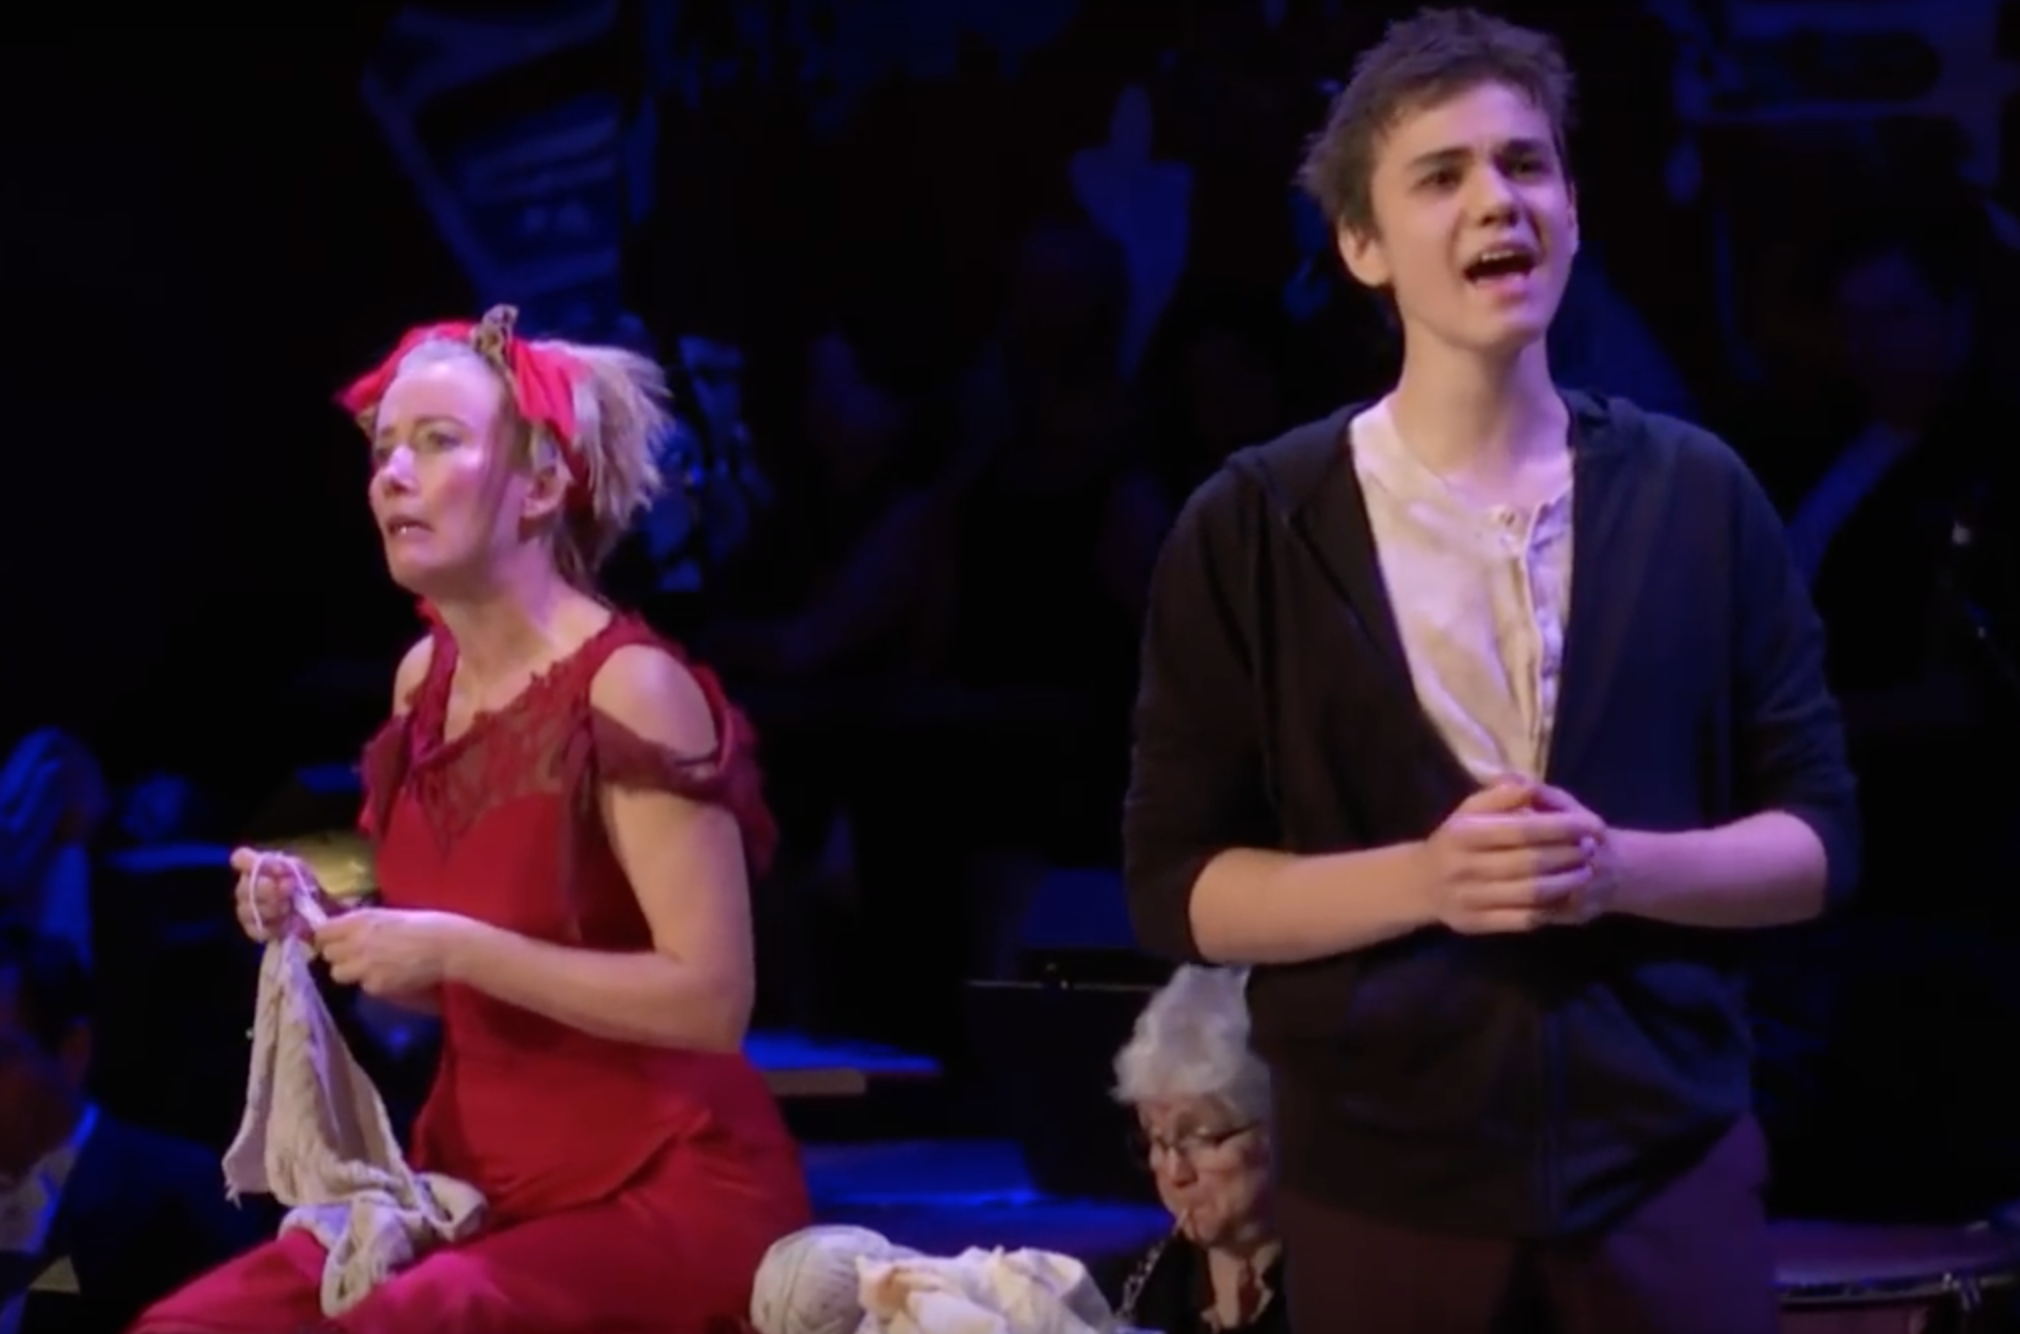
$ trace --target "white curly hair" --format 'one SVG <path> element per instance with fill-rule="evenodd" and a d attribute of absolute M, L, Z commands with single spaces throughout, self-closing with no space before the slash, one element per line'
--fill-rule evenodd
<path fill-rule="evenodd" d="M 1270 1111 L 1270 1079 L 1268 1069 L 1250 1046 L 1250 1022 L 1245 993 L 1249 970 L 1183 965 L 1151 999 L 1137 1019 L 1132 1037 L 1115 1057 L 1115 1098 L 1126 1106 L 1180 1098 L 1202 1098 L 1222 1103 L 1245 1119 L 1264 1120 Z"/>

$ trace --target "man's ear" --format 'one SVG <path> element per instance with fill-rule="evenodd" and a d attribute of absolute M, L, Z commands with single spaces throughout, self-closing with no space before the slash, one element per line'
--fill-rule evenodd
<path fill-rule="evenodd" d="M 1342 223 L 1336 230 L 1335 237 L 1339 254 L 1349 274 L 1363 286 L 1372 289 L 1387 288 L 1392 280 L 1392 270 L 1384 247 L 1379 237 L 1372 229 L 1365 231 Z"/>

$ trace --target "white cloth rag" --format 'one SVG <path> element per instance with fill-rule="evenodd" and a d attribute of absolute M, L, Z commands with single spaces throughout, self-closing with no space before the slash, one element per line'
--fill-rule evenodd
<path fill-rule="evenodd" d="M 413 1172 L 402 1156 L 381 1096 L 351 1053 L 316 987 L 308 943 L 290 934 L 267 944 L 260 974 L 245 1111 L 239 1133 L 222 1160 L 227 1187 L 234 1200 L 243 1193 L 270 1194 L 290 1208 L 281 1230 L 307 1229 L 328 1248 L 319 1297 L 324 1315 L 335 1317 L 362 1300 L 377 1284 L 435 1247 L 472 1235 L 482 1222 L 485 1202 L 478 1189 L 448 1177 Z"/>
<path fill-rule="evenodd" d="M 893 1243 L 877 1232 L 854 1226 L 817 1225 L 784 1237 L 770 1248 L 755 1279 L 750 1321 L 761 1334 L 1125 1334 L 1083 1264 L 1069 1257 L 1039 1250 L 969 1249 L 952 1258 L 928 1256 Z"/>
<path fill-rule="evenodd" d="M 954 1257 L 859 1257 L 860 1299 L 866 1313 L 857 1334 L 1108 1334 L 1114 1327 L 1114 1314 L 1082 1263 L 1064 1255 L 1033 1249 L 970 1249 Z"/>
<path fill-rule="evenodd" d="M 750 1319 L 759 1334 L 855 1334 L 864 1319 L 858 1261 L 867 1258 L 882 1259 L 918 1256 L 918 1252 L 898 1246 L 872 1230 L 856 1226 L 827 1224 L 808 1227 L 780 1239 L 769 1248 L 754 1279 Z"/>

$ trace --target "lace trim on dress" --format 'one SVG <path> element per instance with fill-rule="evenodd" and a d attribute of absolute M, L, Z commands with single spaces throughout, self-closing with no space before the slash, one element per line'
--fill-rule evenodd
<path fill-rule="evenodd" d="M 753 877 L 764 872 L 775 849 L 779 832 L 763 798 L 754 731 L 744 714 L 730 703 L 715 675 L 636 621 L 620 617 L 575 653 L 552 666 L 503 708 L 479 714 L 461 735 L 440 741 L 454 662 L 453 642 L 438 627 L 434 659 L 409 711 L 390 720 L 365 747 L 360 765 L 365 797 L 359 827 L 375 840 L 384 836 L 394 802 L 409 791 L 438 844 L 446 850 L 498 807 L 529 796 L 549 795 L 567 799 L 588 832 L 602 835 L 594 797 L 600 784 L 666 791 L 727 809 L 738 822 Z M 693 674 L 713 714 L 718 742 L 710 755 L 682 755 L 649 741 L 589 703 L 589 683 L 612 651 L 633 643 L 651 644 L 675 655 Z"/>

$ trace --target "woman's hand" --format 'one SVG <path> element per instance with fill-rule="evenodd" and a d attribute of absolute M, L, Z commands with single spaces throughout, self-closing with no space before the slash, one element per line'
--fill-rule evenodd
<path fill-rule="evenodd" d="M 302 912 L 303 901 L 314 905 L 326 917 L 335 915 L 338 909 L 322 889 L 313 871 L 300 858 L 243 846 L 232 853 L 229 864 L 239 875 L 234 898 L 237 919 L 247 938 L 260 943 L 293 935 L 308 936 L 319 923 Z"/>
<path fill-rule="evenodd" d="M 444 912 L 382 908 L 357 908 L 333 919 L 314 933 L 314 944 L 337 983 L 357 986 L 369 996 L 396 998 L 432 992 L 447 979 L 449 951 L 477 925 L 471 919 Z"/>

